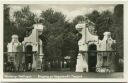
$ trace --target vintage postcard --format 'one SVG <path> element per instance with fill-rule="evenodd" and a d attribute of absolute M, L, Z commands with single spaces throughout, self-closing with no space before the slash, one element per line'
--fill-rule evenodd
<path fill-rule="evenodd" d="M 99 81 L 107 81 L 122 82 L 126 81 L 127 67 L 127 56 L 126 52 L 127 48 L 126 44 L 126 31 L 127 31 L 125 22 L 127 22 L 126 18 L 127 14 L 126 13 L 127 3 L 124 1 L 121 2 L 107 1 L 102 2 L 98 1 L 91 2 L 87 1 L 36 1 L 3 1 L 1 5 L 1 11 L 4 12 L 0 14 L 2 19 L 1 24 L 1 31 L 0 36 L 4 39 L 1 42 L 1 57 L 1 64 L 2 62 L 1 71 L 1 78 L 3 82 L 8 81 L 8 82 L 15 81 L 21 81 L 19 82 L 28 81 L 33 81 L 31 82 L 40 81 L 45 81 L 52 82 L 61 81 L 65 82 L 70 81 L 81 82 L 86 81 L 90 81 L 94 82 Z"/>

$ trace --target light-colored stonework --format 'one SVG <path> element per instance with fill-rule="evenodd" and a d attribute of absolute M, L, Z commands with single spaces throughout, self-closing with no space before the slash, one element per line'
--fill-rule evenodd
<path fill-rule="evenodd" d="M 32 46 L 32 51 L 30 52 L 34 52 L 37 54 L 33 54 L 33 59 L 32 63 L 33 61 L 32 68 L 35 69 L 41 69 L 42 59 L 44 54 L 43 53 L 42 42 L 40 38 L 39 39 L 39 34 L 40 36 L 43 30 L 43 25 L 39 24 L 37 24 L 33 25 L 34 29 L 33 29 L 31 34 L 30 35 L 30 36 L 24 38 L 24 40 L 21 44 L 18 40 L 18 36 L 16 35 L 12 35 L 12 40 L 9 44 L 8 42 L 7 49 L 8 47 L 8 52 L 27 52 L 26 51 L 27 46 Z M 23 64 L 25 62 L 25 58 L 23 58 L 22 61 Z M 16 53 L 12 53 L 11 55 L 15 56 L 16 54 Z M 17 53 L 17 56 L 19 56 L 20 53 Z M 17 50 L 19 49 L 18 48 L 23 50 L 21 51 L 22 50 Z M 18 64 L 18 62 L 14 61 L 15 62 Z M 17 60 L 19 59 L 14 59 Z M 22 54 L 23 57 L 23 53 Z"/>
<path fill-rule="evenodd" d="M 95 45 L 96 47 L 96 49 L 92 51 L 113 51 L 112 46 L 115 42 L 116 41 L 111 38 L 111 34 L 110 32 L 106 32 L 105 31 L 103 40 L 99 40 L 97 35 L 95 35 L 94 28 L 94 24 L 92 22 L 88 21 L 85 22 L 81 22 L 76 25 L 76 28 L 81 35 L 82 33 L 82 38 L 78 41 L 79 49 L 79 53 L 77 58 L 76 71 L 77 72 L 84 72 L 84 71 L 88 72 L 90 71 L 89 68 L 88 60 L 89 54 L 86 52 L 89 51 L 89 47 L 92 45 Z M 107 63 L 107 66 L 111 66 L 111 70 L 110 68 L 109 71 L 114 71 L 114 68 L 113 70 L 111 65 L 114 63 L 112 63 L 112 59 L 111 58 L 113 57 L 114 59 L 114 56 L 109 56 L 108 55 L 107 60 L 110 62 L 108 63 L 105 61 L 104 61 L 103 57 L 106 55 L 104 54 L 97 53 L 96 55 L 97 55 L 96 68 L 96 72 L 104 72 L 107 70 L 101 67 L 105 65 L 102 64 Z M 90 22 L 90 25 L 86 25 L 89 24 L 86 22 Z"/>
<path fill-rule="evenodd" d="M 9 62 L 14 62 L 14 64 L 16 69 L 16 71 L 19 65 L 17 64 L 23 63 L 24 59 L 23 61 L 23 58 L 21 54 L 17 54 L 17 52 L 22 52 L 23 50 L 22 45 L 18 40 L 18 36 L 14 34 L 13 36 L 12 34 L 12 39 L 10 43 L 8 43 L 7 48 L 8 50 L 6 51 L 10 52 L 8 58 Z M 19 59 L 20 57 L 20 61 Z"/>
<path fill-rule="evenodd" d="M 41 24 L 35 24 L 33 25 L 34 29 L 32 31 L 31 35 L 27 37 L 25 37 L 23 43 L 22 41 L 24 48 L 24 52 L 25 50 L 25 48 L 29 45 L 33 46 L 32 47 L 32 52 L 35 52 L 39 54 L 33 54 L 33 64 L 32 65 L 33 69 L 41 69 L 42 59 L 44 54 L 43 53 L 43 48 L 41 39 L 39 37 L 40 34 L 41 36 L 43 29 L 44 26 Z"/>
<path fill-rule="evenodd" d="M 89 72 L 89 60 L 94 60 L 92 59 L 88 59 L 89 55 L 87 52 L 88 52 L 91 46 L 92 46 L 96 47 L 94 51 L 113 51 L 112 46 L 115 42 L 116 41 L 111 38 L 111 34 L 110 32 L 106 32 L 105 31 L 103 40 L 99 40 L 97 35 L 95 35 L 94 28 L 95 25 L 92 22 L 87 21 L 87 22 L 81 22 L 76 25 L 76 28 L 78 31 L 82 36 L 78 43 L 79 47 L 79 51 L 77 59 L 76 70 L 76 72 L 85 72 L 83 71 Z M 27 45 L 32 47 L 32 50 L 31 51 L 36 53 L 37 54 L 33 54 L 33 58 L 32 69 L 41 69 L 43 54 L 42 42 L 40 38 L 39 39 L 39 35 L 41 35 L 44 26 L 40 24 L 37 24 L 33 25 L 34 29 L 33 29 L 31 34 L 27 37 L 25 37 L 23 42 L 21 44 L 18 40 L 18 36 L 17 35 L 13 35 L 12 37 L 12 41 L 7 45 L 8 51 L 9 52 L 26 52 Z M 107 71 L 113 72 L 111 71 L 114 71 L 114 64 L 113 59 L 114 61 L 115 56 L 111 56 L 107 57 L 107 61 L 104 60 L 104 56 L 107 56 L 105 54 L 97 53 L 96 56 L 97 58 L 95 68 L 96 66 L 96 72 L 105 72 L 105 70 L 103 66 L 108 66 L 112 67 Z M 18 59 L 14 59 L 17 60 L 14 62 L 18 64 L 20 63 L 24 63 L 24 57 L 22 55 L 18 54 L 19 55 L 13 58 L 22 58 L 21 61 L 18 61 Z M 11 56 L 15 56 L 16 54 L 17 53 L 13 53 L 9 55 Z M 109 55 L 112 55 L 110 54 L 106 54 Z M 90 23 L 86 23 L 88 22 L 89 22 Z M 91 25 L 86 25 L 89 24 Z M 95 54 L 94 52 L 93 54 Z M 106 64 L 108 65 L 105 65 Z"/>

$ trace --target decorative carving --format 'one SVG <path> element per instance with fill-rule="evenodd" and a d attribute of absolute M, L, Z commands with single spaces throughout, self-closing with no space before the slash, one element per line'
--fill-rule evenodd
<path fill-rule="evenodd" d="M 94 26 L 95 28 L 95 24 L 89 20 L 87 18 L 86 21 L 86 27 L 87 27 L 89 32 L 91 33 L 89 34 L 96 35 L 97 31 L 96 33 Z"/>
<path fill-rule="evenodd" d="M 97 72 L 107 72 L 105 71 L 109 72 L 113 72 L 114 70 L 114 65 L 115 67 L 114 62 L 115 64 L 114 60 L 115 62 L 114 58 L 115 60 L 115 54 L 112 54 L 114 53 L 110 51 L 113 51 L 112 45 L 117 42 L 114 41 L 116 40 L 113 40 L 111 37 L 111 33 L 109 32 L 104 32 L 104 36 L 103 40 L 100 41 L 98 46 L 98 50 L 101 51 L 107 51 L 105 52 L 109 51 L 111 52 L 105 53 L 98 53 L 97 56 L 97 63 L 96 68 L 97 66 Z"/>
<path fill-rule="evenodd" d="M 88 27 L 88 31 L 93 35 L 96 35 L 96 32 L 94 27 Z"/>

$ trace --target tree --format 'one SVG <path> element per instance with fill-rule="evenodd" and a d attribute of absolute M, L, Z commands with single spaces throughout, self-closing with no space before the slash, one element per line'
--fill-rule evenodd
<path fill-rule="evenodd" d="M 48 56 L 46 57 L 51 56 L 49 57 L 53 56 L 55 57 L 56 56 L 61 56 L 62 54 L 61 49 L 63 41 L 62 40 L 64 39 L 62 39 L 64 28 L 65 16 L 60 12 L 56 12 L 52 9 L 47 9 L 49 10 L 43 11 L 42 12 L 40 17 L 42 18 L 42 22 L 45 27 L 45 30 L 44 30 L 42 35 L 40 36 L 44 44 L 44 50 L 45 48 L 44 53 Z"/>
<path fill-rule="evenodd" d="M 124 68 L 123 61 L 123 55 L 124 57 L 123 49 L 124 51 L 123 44 L 124 40 L 123 35 L 123 29 L 124 31 L 123 26 L 124 28 L 123 23 L 123 4 L 119 4 L 115 6 L 113 16 L 113 27 L 111 27 L 110 31 L 112 32 L 112 36 L 116 41 L 116 49 L 119 54 L 120 55 L 116 57 L 117 59 L 116 63 L 117 67 L 118 72 L 119 71 L 123 71 L 123 66 Z M 119 62 L 119 60 L 122 60 L 122 62 Z"/>
<path fill-rule="evenodd" d="M 41 34 L 41 38 L 44 44 L 45 53 L 47 57 L 50 56 L 50 57 L 54 57 L 59 56 L 59 57 L 63 56 L 61 57 L 69 56 L 73 56 L 73 55 L 74 54 L 75 54 L 74 56 L 78 55 L 77 54 L 78 50 L 76 52 L 77 47 L 76 48 L 74 47 L 78 45 L 77 42 L 79 40 L 76 40 L 76 31 L 74 26 L 73 23 L 69 23 L 66 21 L 65 20 L 65 14 L 64 16 L 61 12 L 57 12 L 52 9 L 49 9 L 45 11 L 42 11 L 41 16 L 42 20 L 43 18 L 42 22 L 45 27 L 45 28 L 42 35 Z M 73 51 L 75 52 L 73 54 L 71 53 L 70 54 L 68 53 L 72 51 L 73 52 Z"/>
<path fill-rule="evenodd" d="M 103 37 L 103 33 L 106 31 L 110 31 L 111 26 L 112 28 L 113 20 L 113 15 L 110 11 L 106 10 L 108 11 L 102 11 L 104 12 L 100 13 L 99 12 L 95 10 L 91 13 L 86 15 L 88 19 L 94 23 L 95 25 L 95 32 L 96 30 L 98 37 L 99 35 L 99 39 L 102 39 Z"/>
<path fill-rule="evenodd" d="M 12 24 L 10 20 L 10 14 L 9 16 L 10 8 L 8 5 L 4 5 L 4 51 L 7 51 L 7 44 L 11 41 L 12 29 Z"/>
<path fill-rule="evenodd" d="M 75 25 L 79 23 L 81 21 L 85 21 L 85 17 L 81 15 L 77 16 L 74 18 L 72 23 Z"/>
<path fill-rule="evenodd" d="M 58 23 L 64 23 L 65 21 L 65 16 L 60 12 L 55 12 L 52 8 L 50 9 L 45 10 L 47 11 L 42 11 L 41 16 L 40 16 L 43 20 L 42 21 L 44 25 Z"/>
<path fill-rule="evenodd" d="M 37 23 L 35 21 L 35 19 L 36 15 L 31 12 L 29 6 L 27 6 L 18 11 L 14 12 L 14 24 L 15 28 L 16 28 L 14 32 L 16 33 L 14 34 L 16 34 L 20 37 L 21 41 L 21 43 L 26 35 L 27 28 L 29 28 L 31 31 L 33 27 L 32 28 L 33 24 Z"/>
<path fill-rule="evenodd" d="M 75 28 L 73 23 L 70 23 L 65 20 L 65 14 L 64 16 L 61 12 L 57 12 L 52 9 L 49 9 L 45 11 L 42 11 L 41 15 L 40 18 L 41 16 L 41 21 L 39 22 L 43 22 L 42 23 L 45 27 L 43 31 L 42 35 L 40 35 L 41 40 L 43 41 L 43 45 L 44 53 L 45 54 L 44 57 L 53 59 L 51 58 L 57 57 L 64 58 L 66 56 L 70 56 L 71 58 L 72 67 L 70 67 L 74 69 L 75 68 L 77 53 L 78 55 L 78 42 L 76 34 L 77 32 Z"/>
<path fill-rule="evenodd" d="M 85 15 L 89 18 L 89 20 L 96 24 L 97 20 L 100 16 L 100 12 L 99 12 L 96 10 L 95 10 L 90 14 Z"/>
<path fill-rule="evenodd" d="M 104 11 L 104 13 L 103 11 L 98 19 L 96 27 L 97 33 L 97 34 L 101 40 L 103 37 L 103 33 L 107 31 L 110 31 L 111 26 L 112 28 L 113 20 L 113 16 L 111 12 L 109 11 Z"/>
<path fill-rule="evenodd" d="M 119 4 L 120 5 L 116 5 L 114 9 L 113 19 L 114 23 L 113 21 L 113 26 L 110 30 L 112 33 L 113 38 L 116 40 L 117 46 L 117 50 L 119 53 L 120 57 L 123 57 L 123 5 Z"/>
<path fill-rule="evenodd" d="M 78 33 L 74 27 L 74 24 L 72 23 L 69 23 L 65 24 L 66 29 L 67 28 L 64 33 L 63 38 L 64 43 L 63 44 L 63 49 L 62 47 L 63 51 L 62 50 L 63 54 L 62 52 L 63 56 L 67 56 L 65 55 L 70 56 L 72 56 L 70 57 L 76 58 L 78 53 L 78 49 L 79 51 L 78 46 L 78 36 L 76 34 Z"/>

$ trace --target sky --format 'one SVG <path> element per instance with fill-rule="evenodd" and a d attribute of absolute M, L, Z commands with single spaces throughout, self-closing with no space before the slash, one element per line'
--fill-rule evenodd
<path fill-rule="evenodd" d="M 90 13 L 94 10 L 96 10 L 100 12 L 105 11 L 103 10 L 108 10 L 112 12 L 114 11 L 114 6 L 115 8 L 116 4 L 11 4 L 9 5 L 11 9 L 10 10 L 10 16 L 14 16 L 13 15 L 14 12 L 19 10 L 24 7 L 28 5 L 30 7 L 30 11 L 31 11 L 37 15 L 38 16 L 39 16 L 41 12 L 46 10 L 50 8 L 51 8 L 56 11 L 62 12 L 66 17 L 66 20 L 72 21 L 76 16 L 80 15 L 84 15 Z"/>

